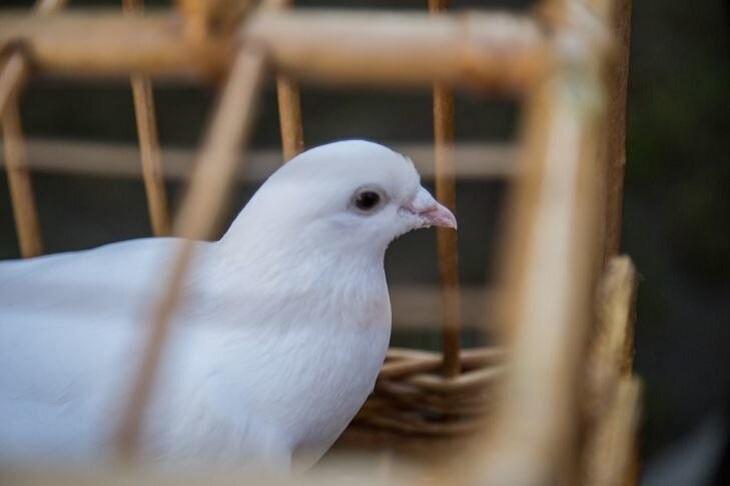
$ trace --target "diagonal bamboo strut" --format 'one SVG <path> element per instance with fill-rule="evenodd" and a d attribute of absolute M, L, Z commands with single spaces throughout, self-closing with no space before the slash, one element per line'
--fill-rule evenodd
<path fill-rule="evenodd" d="M 158 365 L 175 307 L 181 297 L 184 279 L 194 251 L 195 240 L 208 238 L 215 227 L 217 218 L 229 194 L 241 143 L 247 139 L 251 129 L 253 109 L 259 93 L 265 64 L 263 56 L 253 48 L 243 47 L 236 56 L 197 162 L 189 190 L 175 222 L 174 234 L 184 237 L 162 295 L 155 304 L 150 322 L 149 336 L 146 342 L 143 357 L 131 393 L 130 399 L 124 412 L 117 433 L 117 449 L 121 458 L 125 460 L 133 459 L 137 451 L 137 443 L 142 424 L 144 410 L 152 389 Z"/>
<path fill-rule="evenodd" d="M 130 79 L 133 95 L 143 177 L 148 204 L 148 208 L 152 230 L 155 236 L 162 236 L 170 234 L 170 226 L 161 161 L 152 88 L 149 77 L 137 74 L 133 74 Z M 124 12 L 133 13 L 141 13 L 144 4 L 143 0 L 122 0 Z"/>
<path fill-rule="evenodd" d="M 28 74 L 28 63 L 23 53 L 17 51 L 10 54 L 0 73 L 0 116 L 5 144 L 5 153 L 10 194 L 17 231 L 21 256 L 25 258 L 37 256 L 43 253 L 41 232 L 30 174 L 28 170 L 19 109 L 18 95 Z M 40 15 L 51 13 L 63 7 L 65 0 L 41 0 L 35 6 L 35 14 Z"/>
<path fill-rule="evenodd" d="M 446 228 L 437 228 L 437 240 L 438 262 L 442 292 L 443 342 L 444 374 L 449 377 L 457 376 L 460 371 L 460 307 L 457 242 L 457 232 Z M 435 186 L 437 199 L 452 211 L 456 212 L 456 177 L 454 143 L 454 98 L 452 88 L 441 82 L 436 82 L 433 87 L 433 100 L 435 155 Z M 448 0 L 428 0 L 430 14 L 436 15 L 448 8 Z"/>
<path fill-rule="evenodd" d="M 277 93 L 283 158 L 285 162 L 299 154 L 304 148 L 302 119 L 301 114 L 301 104 L 299 87 L 296 81 L 284 74 L 278 74 L 276 78 Z M 293 4 L 293 0 L 280 0 L 278 7 L 282 8 L 289 7 Z"/>

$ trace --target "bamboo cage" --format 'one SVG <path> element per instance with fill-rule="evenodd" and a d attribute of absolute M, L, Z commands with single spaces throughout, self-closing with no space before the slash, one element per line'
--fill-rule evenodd
<path fill-rule="evenodd" d="M 437 199 L 454 210 L 457 159 L 462 152 L 454 143 L 454 89 L 513 95 L 521 100 L 524 114 L 519 149 L 507 148 L 495 155 L 479 146 L 469 152 L 470 166 L 511 180 L 506 234 L 502 237 L 500 285 L 495 313 L 499 328 L 499 347 L 460 349 L 460 299 L 456 232 L 437 232 L 443 353 L 391 348 L 371 397 L 335 447 L 343 449 L 393 450 L 429 460 L 428 475 L 441 481 L 500 485 L 575 484 L 607 485 L 636 483 L 637 474 L 635 439 L 642 386 L 632 372 L 635 272 L 629 257 L 619 255 L 631 0 L 543 0 L 527 14 L 477 10 L 451 14 L 446 0 L 428 0 L 428 12 L 402 12 L 298 9 L 287 0 L 179 0 L 173 8 L 142 12 L 142 1 L 124 0 L 122 9 L 63 11 L 64 0 L 40 0 L 34 11 L 0 10 L 0 107 L 5 161 L 20 249 L 24 257 L 40 255 L 43 247 L 29 171 L 40 164 L 42 144 L 31 143 L 28 159 L 17 105 L 25 80 L 38 74 L 76 78 L 113 77 L 130 79 L 138 131 L 140 169 L 128 163 L 135 154 L 122 151 L 116 171 L 142 175 L 154 235 L 174 234 L 191 240 L 210 238 L 237 177 L 252 177 L 240 166 L 253 123 L 252 115 L 268 71 L 275 73 L 284 161 L 304 149 L 298 82 L 332 85 L 432 87 L 434 127 L 433 169 Z M 169 167 L 163 164 L 157 136 L 151 80 L 191 79 L 219 86 L 219 100 L 193 165 L 188 190 L 177 215 L 170 220 L 163 180 Z M 163 291 L 150 318 L 150 333 L 130 400 L 119 426 L 118 447 L 122 459 L 134 459 L 142 415 L 169 329 L 170 316 L 178 302 L 194 246 L 186 244 L 161 285 Z M 115 474 L 134 484 L 157 482 L 132 468 L 109 472 L 49 474 L 24 470 L 0 472 L 12 485 L 49 481 L 82 484 L 103 481 L 103 474 Z M 84 163 L 76 166 L 55 165 L 54 170 L 101 171 Z M 89 146 L 81 146 L 73 160 L 93 160 Z M 188 163 L 172 164 L 174 177 L 182 176 Z M 194 480 L 176 478 L 180 485 Z"/>

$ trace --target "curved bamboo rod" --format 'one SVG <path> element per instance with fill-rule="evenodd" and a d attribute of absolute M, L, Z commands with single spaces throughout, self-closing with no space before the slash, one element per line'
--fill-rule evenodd
<path fill-rule="evenodd" d="M 17 100 L 11 99 L 6 106 L 2 118 L 2 127 L 9 188 L 21 257 L 26 258 L 37 256 L 43 253 L 42 237 L 30 174 L 27 166 L 25 145 L 22 132 L 20 115 Z M 17 60 L 22 61 L 22 56 L 18 56 Z"/>
<path fill-rule="evenodd" d="M 8 181 L 21 257 L 25 258 L 37 256 L 43 253 L 42 237 L 29 169 L 27 164 L 25 143 L 23 137 L 18 97 L 27 76 L 29 67 L 26 56 L 18 50 L 10 53 L 0 73 L 0 116 L 2 127 Z M 41 0 L 34 6 L 34 15 L 45 15 L 61 9 L 65 5 L 65 0 Z"/>
<path fill-rule="evenodd" d="M 150 77 L 133 73 L 130 79 L 133 96 L 143 178 L 148 205 L 148 209 L 152 231 L 155 236 L 164 236 L 170 234 L 170 226 L 159 144 L 152 86 Z M 140 14 L 144 7 L 144 0 L 122 0 L 123 8 L 126 13 L 135 14 Z"/>

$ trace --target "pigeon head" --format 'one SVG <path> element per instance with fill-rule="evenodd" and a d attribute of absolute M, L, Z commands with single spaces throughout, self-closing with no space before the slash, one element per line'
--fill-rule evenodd
<path fill-rule="evenodd" d="M 361 248 L 385 249 L 392 240 L 411 230 L 432 226 L 456 228 L 456 219 L 450 211 L 436 201 L 420 184 L 420 178 L 411 160 L 379 144 L 358 140 L 347 140 L 323 145 L 302 153 L 281 167 L 264 183 L 241 213 L 230 230 L 237 226 L 257 229 L 270 237 L 286 238 L 304 245 L 308 243 L 331 249 L 337 245 L 351 252 Z"/>

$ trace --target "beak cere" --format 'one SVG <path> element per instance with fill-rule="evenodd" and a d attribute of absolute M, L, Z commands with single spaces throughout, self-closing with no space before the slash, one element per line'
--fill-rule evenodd
<path fill-rule="evenodd" d="M 455 217 L 451 211 L 436 201 L 426 189 L 421 187 L 413 201 L 406 208 L 420 217 L 421 221 L 422 227 L 434 226 L 457 229 L 457 222 Z"/>

